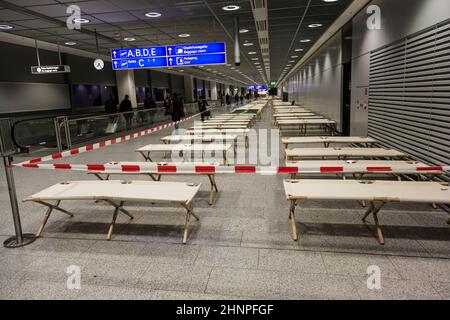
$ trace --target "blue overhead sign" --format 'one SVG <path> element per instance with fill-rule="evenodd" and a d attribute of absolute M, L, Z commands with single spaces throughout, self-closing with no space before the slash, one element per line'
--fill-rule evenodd
<path fill-rule="evenodd" d="M 137 48 L 115 49 L 111 50 L 112 66 L 114 70 L 151 68 L 174 67 L 184 67 L 202 65 L 211 65 L 226 64 L 226 50 L 225 43 L 217 43 L 192 44 L 182 45 Z"/>

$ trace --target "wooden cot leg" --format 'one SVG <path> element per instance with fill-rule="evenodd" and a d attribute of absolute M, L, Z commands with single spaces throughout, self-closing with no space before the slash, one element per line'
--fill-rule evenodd
<path fill-rule="evenodd" d="M 53 207 L 48 207 L 48 208 L 45 215 L 44 219 L 38 230 L 38 231 L 36 235 L 38 237 L 40 237 L 41 234 L 51 214 L 53 210 Z M 58 206 L 60 202 L 61 201 L 57 201 L 55 205 Z"/>
<path fill-rule="evenodd" d="M 48 208 L 44 217 L 44 219 L 39 228 L 36 236 L 39 237 L 42 233 L 45 226 L 53 210 L 56 210 L 68 215 L 72 218 L 73 214 L 66 210 L 59 207 L 59 205 L 61 202 L 61 200 L 57 200 L 55 204 L 52 204 L 41 201 L 36 201 L 36 202 L 48 207 Z"/>
<path fill-rule="evenodd" d="M 123 207 L 124 203 L 123 201 L 118 205 L 112 201 L 108 200 L 105 200 L 106 202 L 110 204 L 116 208 L 118 208 L 120 212 L 124 213 L 126 215 L 132 220 L 134 219 L 134 216 L 126 210 Z"/>
<path fill-rule="evenodd" d="M 374 212 L 373 211 L 373 215 L 376 227 L 378 240 L 381 246 L 385 244 L 385 242 L 381 227 L 379 223 L 377 214 L 378 214 L 379 209 Z"/>
<path fill-rule="evenodd" d="M 384 245 L 385 243 L 384 237 L 382 231 L 380 223 L 379 225 L 378 214 L 379 212 L 386 203 L 387 202 L 382 202 L 378 207 L 376 206 L 375 205 L 373 201 L 370 201 L 370 206 L 362 220 L 365 224 L 368 216 L 372 213 L 374 220 L 377 232 L 377 237 L 380 244 L 380 245 Z"/>
<path fill-rule="evenodd" d="M 372 213 L 374 209 L 374 205 L 373 202 L 370 202 L 369 208 L 367 210 L 363 218 L 362 219 L 363 222 L 365 223 L 368 216 Z"/>
<path fill-rule="evenodd" d="M 110 224 L 107 235 L 107 240 L 110 241 L 111 239 L 114 226 L 119 212 L 119 207 L 115 207 L 115 210 L 113 216 L 112 222 Z"/>
<path fill-rule="evenodd" d="M 199 218 L 193 211 L 192 203 L 186 203 L 188 204 L 183 204 L 183 207 L 185 207 L 187 211 L 186 214 L 186 220 L 184 228 L 183 237 L 182 243 L 185 244 L 187 243 L 188 234 L 188 230 L 190 221 L 191 214 L 197 221 L 201 220 Z"/>
<path fill-rule="evenodd" d="M 297 232 L 296 219 L 295 213 L 296 205 L 296 200 L 291 200 L 290 215 L 291 224 L 292 228 L 292 237 L 293 241 L 298 241 L 298 236 Z"/>
<path fill-rule="evenodd" d="M 211 186 L 210 189 L 209 198 L 209 202 L 208 200 L 209 205 L 212 205 L 213 203 L 214 196 L 214 192 L 218 192 L 218 189 L 216 184 L 214 175 L 208 175 L 208 177 L 210 181 Z"/>

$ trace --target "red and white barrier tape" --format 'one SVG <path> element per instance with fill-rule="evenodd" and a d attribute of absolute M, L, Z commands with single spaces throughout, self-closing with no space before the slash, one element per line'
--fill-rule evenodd
<path fill-rule="evenodd" d="M 446 171 L 450 171 L 450 166 L 444 167 L 440 166 L 434 167 L 412 167 L 410 166 L 390 168 L 392 167 L 368 167 L 355 164 L 351 164 L 340 167 L 333 167 L 319 166 L 315 167 L 293 166 L 284 166 L 272 167 L 241 165 L 234 166 L 214 165 L 203 165 L 175 164 L 153 163 L 127 164 L 114 163 L 102 164 L 54 164 L 28 163 L 21 166 L 25 168 L 32 168 L 48 170 L 69 170 L 85 172 L 124 173 L 160 174 L 167 173 L 194 174 L 258 174 L 265 175 L 288 174 L 301 174 L 328 173 L 333 174 L 372 173 L 381 172 L 390 173 L 415 174 L 438 173 Z"/>

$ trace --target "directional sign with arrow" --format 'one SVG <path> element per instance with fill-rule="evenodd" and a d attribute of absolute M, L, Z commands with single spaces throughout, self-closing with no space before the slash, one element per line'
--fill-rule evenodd
<path fill-rule="evenodd" d="M 112 66 L 114 70 L 131 69 L 154 68 L 203 65 L 226 64 L 226 50 L 225 43 L 221 42 L 214 43 L 194 44 L 157 47 L 131 48 L 119 49 L 111 49 Z"/>

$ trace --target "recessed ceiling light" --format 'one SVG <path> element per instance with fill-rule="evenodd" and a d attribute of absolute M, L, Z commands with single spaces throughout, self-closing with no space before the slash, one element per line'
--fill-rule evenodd
<path fill-rule="evenodd" d="M 183 34 L 179 34 L 178 37 L 183 38 L 191 37 L 190 36 L 190 34 L 186 33 L 181 33 Z"/>
<path fill-rule="evenodd" d="M 248 52 L 249 55 L 254 55 L 258 53 L 255 52 Z"/>
<path fill-rule="evenodd" d="M 292 61 L 287 61 L 290 63 L 294 63 L 296 61 L 290 60 Z"/>
<path fill-rule="evenodd" d="M 152 18 L 156 18 L 161 16 L 162 14 L 158 12 L 149 12 L 144 15 L 147 17 Z"/>
<path fill-rule="evenodd" d="M 291 58 L 295 58 L 293 59 L 300 57 L 296 55 L 292 55 L 294 56 L 291 56 Z"/>
<path fill-rule="evenodd" d="M 89 23 L 90 21 L 89 19 L 81 18 L 77 18 L 73 19 L 73 22 L 82 24 Z"/>
<path fill-rule="evenodd" d="M 135 38 L 131 37 L 125 37 L 124 40 L 125 41 L 131 42 L 137 40 Z"/>
<path fill-rule="evenodd" d="M 316 24 L 311 24 L 307 26 L 310 28 L 318 28 L 323 26 L 323 25 L 319 23 L 314 23 Z"/>
<path fill-rule="evenodd" d="M 299 48 L 294 50 L 296 52 L 301 52 L 305 50 L 303 49 Z"/>
<path fill-rule="evenodd" d="M 247 29 L 241 29 L 240 28 L 239 33 L 244 34 L 242 33 L 247 33 L 250 31 Z"/>
<path fill-rule="evenodd" d="M 256 61 L 260 59 L 256 57 L 254 58 L 253 58 L 250 60 Z"/>
<path fill-rule="evenodd" d="M 254 44 L 250 42 L 247 42 L 242 45 L 244 46 L 253 46 Z"/>
<path fill-rule="evenodd" d="M 299 41 L 302 43 L 307 43 L 312 41 L 309 39 L 303 39 Z"/>
<path fill-rule="evenodd" d="M 5 24 L 0 24 L 0 30 L 10 30 L 14 28 L 13 26 Z"/>
<path fill-rule="evenodd" d="M 229 5 L 222 7 L 222 10 L 227 11 L 234 11 L 240 9 L 240 6 L 236 5 Z"/>
<path fill-rule="evenodd" d="M 73 46 L 76 45 L 76 42 L 70 41 L 66 42 L 65 41 L 65 45 L 69 46 Z"/>

